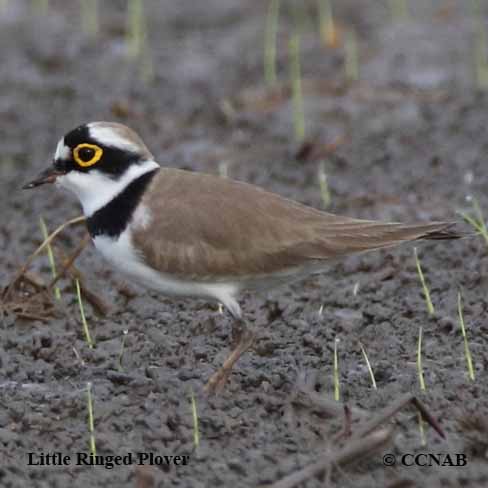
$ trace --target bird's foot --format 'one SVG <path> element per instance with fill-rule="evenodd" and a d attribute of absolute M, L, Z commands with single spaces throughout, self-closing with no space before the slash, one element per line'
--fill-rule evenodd
<path fill-rule="evenodd" d="M 230 376 L 231 370 L 225 370 L 222 368 L 213 374 L 204 387 L 204 391 L 209 394 L 212 395 L 219 393 L 223 390 L 229 376 Z"/>
<path fill-rule="evenodd" d="M 221 391 L 225 385 L 234 365 L 245 351 L 246 352 L 253 344 L 255 340 L 256 334 L 253 330 L 245 328 L 241 331 L 241 336 L 237 345 L 224 362 L 221 368 L 215 373 L 211 377 L 205 386 L 204 391 L 210 394 L 215 394 Z"/>

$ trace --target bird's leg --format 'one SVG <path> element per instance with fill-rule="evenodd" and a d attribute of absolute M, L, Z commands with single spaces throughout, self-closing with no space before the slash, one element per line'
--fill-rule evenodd
<path fill-rule="evenodd" d="M 240 342 L 243 335 L 246 330 L 246 324 L 242 318 L 235 318 L 232 320 L 231 335 L 231 347 L 235 349 Z"/>
<path fill-rule="evenodd" d="M 234 346 L 234 348 L 224 362 L 221 368 L 215 373 L 214 373 L 205 386 L 205 391 L 209 393 L 215 393 L 221 390 L 225 384 L 229 376 L 234 365 L 243 354 L 253 345 L 256 335 L 254 330 L 246 326 L 245 322 L 239 318 L 233 323 L 232 330 L 232 338 L 235 339 L 237 335 L 237 342 Z"/>

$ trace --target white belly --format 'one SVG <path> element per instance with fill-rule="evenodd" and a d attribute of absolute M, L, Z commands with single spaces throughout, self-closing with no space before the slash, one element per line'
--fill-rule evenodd
<path fill-rule="evenodd" d="M 98 236 L 93 239 L 95 247 L 111 265 L 136 283 L 170 296 L 211 298 L 221 302 L 228 307 L 232 309 L 235 302 L 235 296 L 239 290 L 238 284 L 228 283 L 202 283 L 187 281 L 159 272 L 145 264 L 140 256 L 138 256 L 131 243 L 128 229 L 116 239 L 104 236 Z"/>

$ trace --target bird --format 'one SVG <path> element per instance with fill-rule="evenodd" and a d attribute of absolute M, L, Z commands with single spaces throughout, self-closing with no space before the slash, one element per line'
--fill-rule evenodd
<path fill-rule="evenodd" d="M 50 183 L 74 193 L 81 205 L 89 234 L 96 249 L 113 267 L 133 281 L 166 296 L 202 298 L 223 304 L 232 317 L 232 336 L 235 342 L 221 368 L 211 376 L 205 387 L 208 392 L 214 393 L 222 388 L 237 361 L 255 342 L 257 332 L 246 324 L 238 300 L 244 291 L 261 292 L 326 270 L 332 260 L 354 254 L 391 247 L 406 242 L 420 240 L 454 239 L 461 236 L 453 229 L 454 222 L 430 222 L 409 224 L 358 219 L 325 212 L 273 193 L 251 184 L 214 175 L 160 166 L 139 135 L 127 126 L 114 122 L 91 122 L 78 126 L 59 139 L 51 165 L 22 188 L 29 189 Z"/>

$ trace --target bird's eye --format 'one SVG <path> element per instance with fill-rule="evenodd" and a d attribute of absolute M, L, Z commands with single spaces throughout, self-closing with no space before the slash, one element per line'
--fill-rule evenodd
<path fill-rule="evenodd" d="M 83 162 L 87 162 L 91 160 L 93 157 L 95 153 L 95 151 L 91 148 L 83 147 L 85 148 L 81 148 L 78 152 L 78 156 Z"/>
<path fill-rule="evenodd" d="M 84 167 L 88 167 L 93 165 L 101 159 L 103 152 L 102 148 L 98 146 L 93 144 L 84 143 L 80 144 L 74 149 L 73 154 L 74 159 L 79 166 Z"/>

